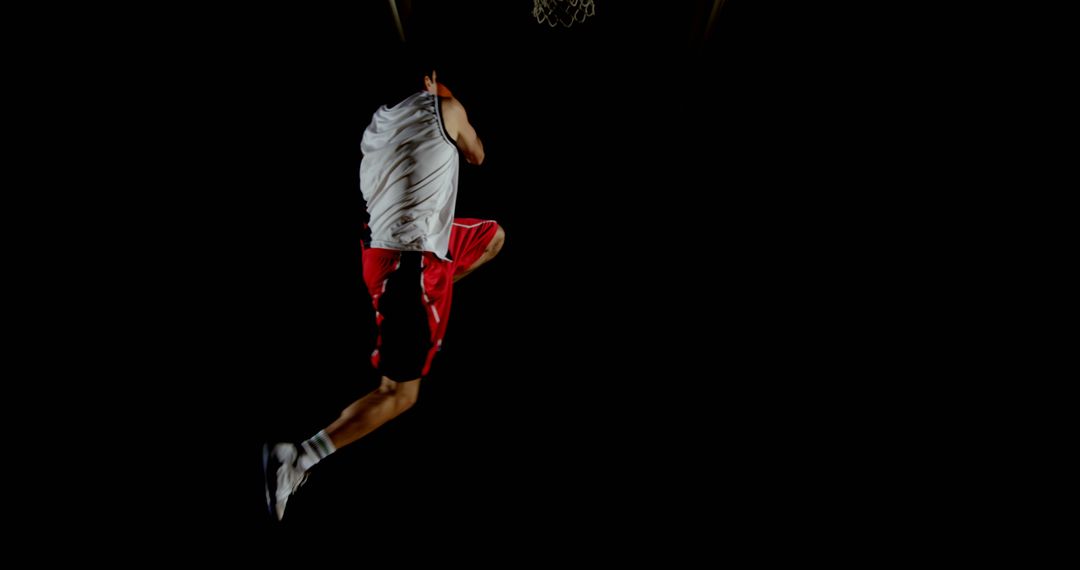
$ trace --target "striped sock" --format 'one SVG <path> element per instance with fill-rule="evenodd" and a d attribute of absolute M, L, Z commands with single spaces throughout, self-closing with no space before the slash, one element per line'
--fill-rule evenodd
<path fill-rule="evenodd" d="M 302 469 L 307 470 L 324 458 L 333 453 L 336 449 L 326 432 L 322 430 L 307 440 L 301 443 L 300 447 L 302 454 L 298 459 L 298 464 Z"/>

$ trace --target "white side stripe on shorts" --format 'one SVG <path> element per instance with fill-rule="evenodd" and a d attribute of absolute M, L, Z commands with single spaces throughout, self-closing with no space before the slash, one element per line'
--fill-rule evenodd
<path fill-rule="evenodd" d="M 440 322 L 439 315 L 426 292 L 426 288 L 424 282 L 424 272 L 426 265 L 423 257 L 421 257 L 420 286 L 422 293 L 422 297 L 425 303 L 430 309 L 434 318 L 436 323 Z"/>

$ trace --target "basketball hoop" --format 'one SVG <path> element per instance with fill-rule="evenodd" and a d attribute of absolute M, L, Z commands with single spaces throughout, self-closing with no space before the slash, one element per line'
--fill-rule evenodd
<path fill-rule="evenodd" d="M 534 0 L 533 15 L 539 23 L 546 23 L 553 28 L 558 24 L 568 27 L 575 23 L 583 22 L 587 17 L 595 15 L 595 0 Z"/>

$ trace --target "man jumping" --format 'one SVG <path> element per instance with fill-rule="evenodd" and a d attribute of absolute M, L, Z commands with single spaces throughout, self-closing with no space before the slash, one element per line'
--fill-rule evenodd
<path fill-rule="evenodd" d="M 436 352 L 441 346 L 450 312 L 453 284 L 496 256 L 504 243 L 504 230 L 493 220 L 454 218 L 458 186 L 459 153 L 469 164 L 480 165 L 484 159 L 484 148 L 461 103 L 432 75 L 424 77 L 424 88 L 392 107 L 381 106 L 363 134 L 360 185 L 370 217 L 362 255 L 364 280 L 372 298 L 379 334 L 371 362 L 382 375 L 381 386 L 349 405 L 335 422 L 300 444 L 284 443 L 263 446 L 267 507 L 280 521 L 289 498 L 305 480 L 309 469 L 329 454 L 365 436 L 410 408 L 417 400 L 421 378 L 427 375 Z"/>

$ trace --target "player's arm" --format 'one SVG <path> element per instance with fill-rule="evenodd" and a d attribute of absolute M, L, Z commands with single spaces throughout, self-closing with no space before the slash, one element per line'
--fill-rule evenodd
<path fill-rule="evenodd" d="M 469 123 L 467 115 L 463 106 L 457 99 L 452 97 L 442 99 L 443 118 L 449 135 L 455 140 L 459 150 L 469 164 L 479 165 L 483 162 L 485 155 L 483 144 L 479 138 L 473 126 Z"/>
<path fill-rule="evenodd" d="M 444 126 L 449 136 L 455 141 L 460 152 L 464 155 L 466 162 L 476 165 L 482 164 L 485 155 L 483 145 L 469 121 L 463 105 L 455 98 L 446 86 L 438 83 L 436 71 L 432 71 L 430 76 L 424 75 L 425 90 L 430 93 L 439 96 Z"/>

